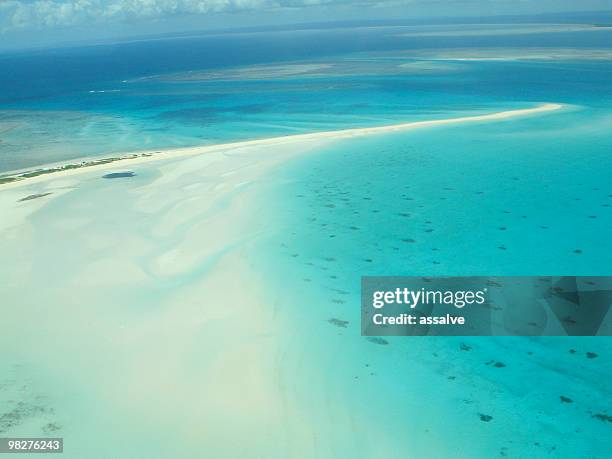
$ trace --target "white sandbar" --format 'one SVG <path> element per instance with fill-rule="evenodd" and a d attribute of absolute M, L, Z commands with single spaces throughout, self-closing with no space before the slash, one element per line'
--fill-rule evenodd
<path fill-rule="evenodd" d="M 68 163 L 72 165 L 80 165 L 76 168 L 56 171 L 50 174 L 45 174 L 25 179 L 21 178 L 17 181 L 4 184 L 3 189 L 7 186 L 17 186 L 25 182 L 30 183 L 47 180 L 50 176 L 54 178 L 82 173 L 86 171 L 111 169 L 116 167 L 118 161 L 125 165 L 135 164 L 173 157 L 187 156 L 231 150 L 239 148 L 275 145 L 308 141 L 333 140 L 368 135 L 379 134 L 423 128 L 475 122 L 500 121 L 524 116 L 540 114 L 561 109 L 564 105 L 556 103 L 545 103 L 536 107 L 524 109 L 510 110 L 488 114 L 444 119 L 409 122 L 376 127 L 356 128 L 317 132 L 221 144 L 147 151 L 131 152 L 116 156 L 117 160 L 107 163 L 91 165 L 96 161 L 100 161 L 104 158 L 86 160 L 81 163 Z M 4 174 L 3 177 L 18 177 L 26 171 Z M 42 166 L 33 170 L 44 171 L 52 166 Z"/>

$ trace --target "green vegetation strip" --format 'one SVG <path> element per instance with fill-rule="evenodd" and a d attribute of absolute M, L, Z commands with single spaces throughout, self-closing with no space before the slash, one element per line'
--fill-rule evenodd
<path fill-rule="evenodd" d="M 0 185 L 48 174 L 74 169 L 77 169 L 110 163 L 127 159 L 135 159 L 135 158 L 152 156 L 152 153 L 143 153 L 141 154 L 135 154 L 127 156 L 106 158 L 78 163 L 76 164 L 70 164 L 44 169 L 34 170 L 12 175 L 0 176 Z"/>

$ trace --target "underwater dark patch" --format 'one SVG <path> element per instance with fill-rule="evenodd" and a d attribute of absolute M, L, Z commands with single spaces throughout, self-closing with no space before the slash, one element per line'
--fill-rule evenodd
<path fill-rule="evenodd" d="M 382 338 L 376 337 L 369 337 L 368 340 L 369 341 L 375 344 L 384 345 L 388 345 L 389 343 L 388 341 Z"/>
<path fill-rule="evenodd" d="M 128 172 L 123 172 L 111 173 L 103 175 L 102 178 L 109 179 L 122 178 L 126 178 L 133 177 L 137 174 L 131 171 L 126 171 Z"/>
<path fill-rule="evenodd" d="M 332 318 L 328 320 L 328 324 L 329 323 L 338 327 L 342 328 L 346 328 L 349 323 L 349 321 L 339 319 L 335 318 Z"/>
<path fill-rule="evenodd" d="M 30 195 L 18 200 L 18 202 L 28 201 L 50 195 L 53 194 L 50 192 L 46 192 L 48 193 L 42 193 L 34 194 Z"/>

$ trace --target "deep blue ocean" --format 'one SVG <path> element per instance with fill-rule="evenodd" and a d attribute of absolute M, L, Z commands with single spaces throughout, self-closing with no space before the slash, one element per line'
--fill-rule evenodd
<path fill-rule="evenodd" d="M 610 49 L 611 31 L 481 36 L 401 36 L 409 29 L 399 27 L 304 30 L 194 36 L 79 47 L 5 53 L 0 55 L 0 172 L 77 158 L 136 150 L 200 144 L 349 127 L 379 125 L 416 119 L 442 117 L 451 112 L 468 112 L 548 101 L 604 107 L 610 98 L 610 60 L 501 60 L 446 62 L 447 68 L 397 72 L 358 67 L 320 75 L 295 74 L 287 78 L 212 79 L 178 80 L 164 76 L 183 75 L 187 72 L 217 72 L 243 66 L 306 63 L 335 63 L 372 57 L 380 62 L 419 62 L 420 55 L 435 56 L 438 50 L 486 49 L 499 50 L 528 48 L 539 49 Z"/>

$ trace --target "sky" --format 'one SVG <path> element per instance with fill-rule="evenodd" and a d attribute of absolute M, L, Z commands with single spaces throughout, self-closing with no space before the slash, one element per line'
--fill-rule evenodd
<path fill-rule="evenodd" d="M 406 19 L 473 16 L 517 15 L 574 11 L 612 10 L 612 0 L 353 0 L 0 0 L 0 48 L 13 48 L 37 46 L 51 46 L 55 44 L 124 38 L 132 36 L 239 27 L 254 27 L 308 22 L 386 19 Z"/>

